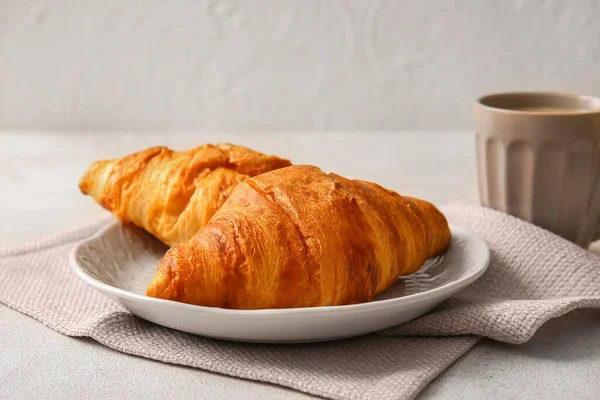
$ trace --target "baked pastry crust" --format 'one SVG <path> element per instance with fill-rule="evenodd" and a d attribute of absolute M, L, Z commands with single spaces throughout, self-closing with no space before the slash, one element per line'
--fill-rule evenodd
<path fill-rule="evenodd" d="M 190 239 L 200 228 L 204 226 L 230 195 L 234 188 L 245 179 L 265 172 L 291 165 L 289 160 L 263 154 L 243 146 L 228 144 L 207 144 L 187 151 L 175 151 L 165 147 L 152 147 L 119 159 L 97 161 L 90 165 L 80 181 L 79 186 L 82 193 L 91 195 L 96 201 L 122 221 L 134 224 L 144 229 L 169 246 L 174 246 Z"/>
<path fill-rule="evenodd" d="M 211 220 L 188 241 L 171 248 L 161 260 L 154 278 L 147 289 L 148 296 L 199 305 L 237 309 L 253 309 L 328 306 L 366 302 L 389 287 L 401 276 L 416 272 L 427 259 L 447 251 L 451 235 L 445 216 L 430 202 L 400 195 L 371 182 L 347 179 L 333 173 L 327 174 L 315 166 L 296 165 L 265 173 L 241 182 Z"/>

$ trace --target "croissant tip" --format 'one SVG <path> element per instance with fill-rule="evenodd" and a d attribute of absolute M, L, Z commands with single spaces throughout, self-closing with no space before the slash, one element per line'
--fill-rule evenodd
<path fill-rule="evenodd" d="M 90 177 L 91 173 L 92 166 L 90 165 L 83 174 L 80 179 L 78 185 L 78 187 L 81 193 L 87 195 L 90 193 L 91 185 Z"/>

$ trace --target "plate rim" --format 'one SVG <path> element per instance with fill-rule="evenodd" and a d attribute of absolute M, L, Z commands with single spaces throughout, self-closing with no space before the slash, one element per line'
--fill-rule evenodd
<path fill-rule="evenodd" d="M 148 303 L 160 304 L 170 307 L 178 307 L 192 311 L 218 315 L 227 315 L 241 317 L 281 316 L 313 314 L 326 314 L 335 310 L 336 313 L 374 310 L 402 305 L 409 305 L 436 294 L 441 297 L 443 293 L 456 292 L 469 286 L 482 276 L 489 266 L 491 255 L 489 247 L 483 239 L 469 230 L 449 224 L 452 235 L 457 234 L 466 236 L 480 245 L 485 252 L 485 259 L 478 268 L 468 275 L 460 279 L 449 282 L 427 291 L 389 299 L 344 305 L 286 308 L 250 309 L 231 309 L 198 305 L 147 296 L 112 286 L 97 279 L 87 273 L 77 261 L 78 251 L 85 245 L 119 226 L 126 226 L 121 221 L 117 220 L 104 227 L 89 237 L 76 243 L 69 255 L 69 263 L 72 271 L 86 283 L 101 292 L 106 292 L 118 298 L 125 298 Z M 136 229 L 142 229 L 134 225 Z"/>

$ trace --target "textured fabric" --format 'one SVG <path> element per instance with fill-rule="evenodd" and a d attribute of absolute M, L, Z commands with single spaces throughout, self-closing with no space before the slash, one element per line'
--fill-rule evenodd
<path fill-rule="evenodd" d="M 521 343 L 529 339 L 544 322 L 576 308 L 600 306 L 600 257 L 528 223 L 495 211 L 476 206 L 450 205 L 441 208 L 452 224 L 470 230 L 485 239 L 492 252 L 491 264 L 483 277 L 430 313 L 406 324 L 362 337 L 318 344 L 269 345 L 236 343 L 203 338 L 157 326 L 131 315 L 117 302 L 104 296 L 81 281 L 69 270 L 68 257 L 74 243 L 89 236 L 106 224 L 107 220 L 83 228 L 12 248 L 0 250 L 0 301 L 63 334 L 74 336 L 88 336 L 116 350 L 166 362 L 200 368 L 232 376 L 278 384 L 323 397 L 335 399 L 412 399 L 434 378 L 469 349 L 483 336 L 511 343 Z"/>

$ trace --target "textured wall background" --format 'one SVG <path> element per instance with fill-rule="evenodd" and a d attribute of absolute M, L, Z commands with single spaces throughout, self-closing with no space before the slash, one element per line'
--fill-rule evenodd
<path fill-rule="evenodd" d="M 137 130 L 263 130 L 340 129 L 457 128 L 470 126 L 471 101 L 478 95 L 491 91 L 545 89 L 600 94 L 600 1 L 493 0 L 337 0 L 181 0 L 177 1 L 125 0 L 0 0 L 0 128 L 52 128 Z"/>

